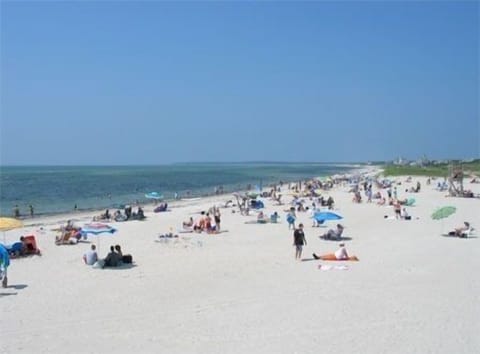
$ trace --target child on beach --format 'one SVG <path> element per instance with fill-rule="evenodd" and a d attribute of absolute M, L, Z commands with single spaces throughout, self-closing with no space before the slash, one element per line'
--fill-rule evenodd
<path fill-rule="evenodd" d="M 302 255 L 303 245 L 307 244 L 304 233 L 303 228 L 303 224 L 299 224 L 299 226 L 294 232 L 294 240 L 293 244 L 296 248 L 295 257 L 296 260 L 300 260 Z"/>
<path fill-rule="evenodd" d="M 291 207 L 293 208 L 290 208 L 290 213 L 289 211 L 286 218 L 288 225 L 289 229 L 295 229 L 295 221 L 296 219 L 295 208 Z"/>

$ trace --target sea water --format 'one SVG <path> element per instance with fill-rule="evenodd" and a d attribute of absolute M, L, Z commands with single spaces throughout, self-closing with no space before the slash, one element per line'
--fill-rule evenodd
<path fill-rule="evenodd" d="M 6 166 L 0 167 L 0 216 L 13 216 L 13 208 L 18 205 L 22 217 L 30 214 L 29 205 L 33 206 L 35 215 L 55 214 L 80 210 L 94 210 L 121 207 L 127 204 L 152 202 L 145 198 L 145 194 L 154 191 L 159 192 L 167 200 L 198 197 L 214 194 L 220 188 L 225 193 L 248 189 L 249 184 L 253 188 L 262 187 L 266 189 L 271 184 L 281 181 L 288 182 L 315 177 L 350 172 L 352 165 L 312 163 L 235 163 L 195 164 L 191 163 L 154 166 L 40 166 L 30 167 Z"/>

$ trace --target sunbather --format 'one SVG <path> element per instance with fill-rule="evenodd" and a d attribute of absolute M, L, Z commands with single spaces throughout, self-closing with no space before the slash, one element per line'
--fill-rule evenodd
<path fill-rule="evenodd" d="M 467 237 L 469 232 L 471 232 L 473 229 L 470 224 L 470 223 L 465 221 L 464 224 L 464 225 L 454 229 L 454 231 L 450 231 L 448 234 L 451 236 L 463 237 Z"/>
<path fill-rule="evenodd" d="M 341 243 L 339 249 L 333 253 L 323 255 L 319 256 L 314 253 L 311 255 L 316 259 L 317 259 L 329 261 L 358 261 L 359 259 L 355 256 L 349 256 L 344 244 L 345 243 Z"/>

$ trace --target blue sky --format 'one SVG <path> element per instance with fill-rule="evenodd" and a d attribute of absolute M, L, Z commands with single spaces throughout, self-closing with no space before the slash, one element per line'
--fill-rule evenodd
<path fill-rule="evenodd" d="M 479 95 L 479 2 L 369 2 L 182 2 L 1 2 L 1 91 L 0 164 L 159 164 L 175 162 L 260 160 L 342 162 L 392 159 L 400 155 L 414 159 L 425 154 L 431 158 L 467 158 L 480 156 Z"/>

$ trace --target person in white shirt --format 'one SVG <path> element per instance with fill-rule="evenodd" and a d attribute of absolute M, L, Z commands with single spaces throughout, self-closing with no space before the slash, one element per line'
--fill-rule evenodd
<path fill-rule="evenodd" d="M 96 250 L 96 246 L 92 244 L 91 246 L 91 250 L 85 253 L 83 257 L 84 262 L 88 265 L 92 265 L 98 260 L 98 256 Z"/>

